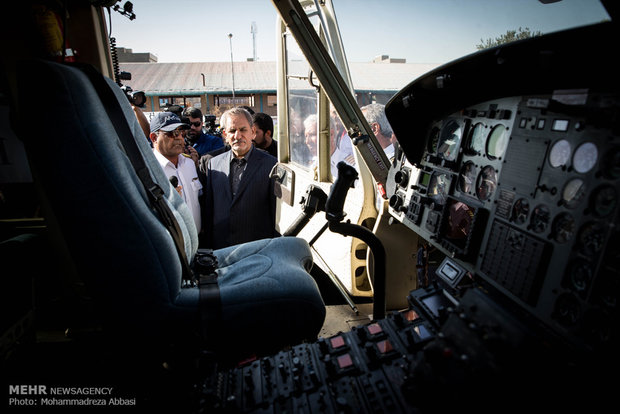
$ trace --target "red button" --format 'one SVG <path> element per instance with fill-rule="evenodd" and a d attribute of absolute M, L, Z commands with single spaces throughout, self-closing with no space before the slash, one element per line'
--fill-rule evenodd
<path fill-rule="evenodd" d="M 367 327 L 369 334 L 374 335 L 380 334 L 382 331 L 382 329 L 379 324 L 375 323 L 370 325 Z"/>
<path fill-rule="evenodd" d="M 348 353 L 337 358 L 338 365 L 340 369 L 344 369 L 348 367 L 353 365 L 353 362 L 351 357 Z"/>
<path fill-rule="evenodd" d="M 377 347 L 379 351 L 381 354 L 385 354 L 393 350 L 394 349 L 389 340 L 385 340 L 377 343 Z"/>
<path fill-rule="evenodd" d="M 330 342 L 333 349 L 336 349 L 345 345 L 345 343 L 343 337 L 339 336 L 336 337 L 332 338 L 331 338 Z"/>
<path fill-rule="evenodd" d="M 406 319 L 409 321 L 413 321 L 418 319 L 421 317 L 413 310 L 409 310 L 405 315 Z"/>

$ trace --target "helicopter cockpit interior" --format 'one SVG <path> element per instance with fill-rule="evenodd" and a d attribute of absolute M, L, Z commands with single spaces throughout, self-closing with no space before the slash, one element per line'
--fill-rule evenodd
<path fill-rule="evenodd" d="M 2 220 L 3 288 L 3 382 L 15 401 L 43 401 L 43 394 L 26 395 L 29 386 L 60 387 L 111 386 L 114 396 L 139 409 L 156 408 L 195 413 L 426 413 L 467 411 L 485 412 L 537 410 L 598 411 L 615 406 L 618 364 L 620 279 L 620 82 L 615 72 L 618 6 L 612 1 L 603 1 L 611 20 L 538 36 L 483 50 L 440 66 L 410 82 L 390 99 L 384 109 L 397 141 L 394 159 L 381 155 L 373 168 L 387 175 L 385 189 L 390 223 L 403 227 L 424 241 L 425 259 L 417 267 L 426 280 L 417 289 L 398 293 L 406 297 L 407 308 L 376 313 L 367 323 L 326 337 L 317 335 L 326 315 L 322 292 L 308 273 L 312 256 L 305 241 L 295 237 L 282 237 L 205 253 L 203 284 L 212 286 L 214 270 L 230 278 L 211 307 L 199 308 L 204 291 L 186 280 L 183 255 L 194 256 L 198 251 L 188 212 L 161 171 L 151 167 L 154 159 L 146 141 L 131 143 L 125 137 L 143 134 L 120 87 L 82 65 L 31 58 L 37 52 L 23 47 L 9 47 L 2 59 L 0 126 L 12 145 L 21 145 L 32 174 L 27 186 L 2 184 L 3 193 L 41 210 L 46 219 Z M 84 291 L 62 310 L 65 320 L 53 320 L 32 307 L 34 293 L 69 289 L 58 278 Z M 327 202 L 335 228 L 343 222 L 342 205 L 357 172 L 341 164 Z M 106 67 L 107 45 L 99 31 L 103 25 L 85 28 L 81 51 L 92 65 Z M 38 324 L 72 323 L 62 339 L 48 340 L 43 351 L 31 335 L 36 311 Z M 40 93 L 54 103 L 31 125 L 31 97 Z M 90 5 L 71 9 L 101 23 Z M 94 311 L 88 295 L 93 287 L 103 300 Z M 98 317 L 120 329 L 101 334 Z M 164 353 L 164 364 L 140 356 Z M 291 5 L 290 22 L 305 22 Z M 362 150 L 369 158 L 375 147 L 369 144 Z M 132 162 L 142 156 L 146 169 Z M 31 38 L 20 38 L 19 46 L 30 44 Z M 40 208 L 32 193 L 43 195 Z M 212 342 L 194 341 L 194 333 Z M 366 146 L 363 135 L 353 145 Z M 6 262 L 17 267 L 4 272 Z"/>

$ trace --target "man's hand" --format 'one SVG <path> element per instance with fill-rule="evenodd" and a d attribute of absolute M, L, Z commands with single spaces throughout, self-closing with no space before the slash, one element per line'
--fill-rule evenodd
<path fill-rule="evenodd" d="M 188 154 L 192 158 L 195 163 L 197 168 L 198 168 L 198 162 L 200 157 L 198 153 L 194 147 L 190 146 L 186 146 L 186 150 L 185 153 Z"/>

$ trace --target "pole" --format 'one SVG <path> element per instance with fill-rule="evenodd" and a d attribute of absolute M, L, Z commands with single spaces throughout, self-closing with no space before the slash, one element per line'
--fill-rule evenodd
<path fill-rule="evenodd" d="M 232 84 L 232 88 L 233 104 L 234 106 L 235 92 L 234 72 L 233 56 L 232 47 L 232 38 L 233 34 L 229 33 L 228 35 L 229 39 L 230 50 L 231 58 L 231 64 Z"/>

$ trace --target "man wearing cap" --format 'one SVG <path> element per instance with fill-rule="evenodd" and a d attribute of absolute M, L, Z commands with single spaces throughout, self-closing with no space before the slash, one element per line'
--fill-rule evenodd
<path fill-rule="evenodd" d="M 155 114 L 150 123 L 150 133 L 149 137 L 153 143 L 154 154 L 167 176 L 171 182 L 178 182 L 177 190 L 188 206 L 196 224 L 197 232 L 201 233 L 201 216 L 200 197 L 202 193 L 202 186 L 198 176 L 195 162 L 190 155 L 184 153 L 185 147 L 185 133 L 189 125 L 181 122 L 180 118 L 172 112 L 160 112 Z"/>

